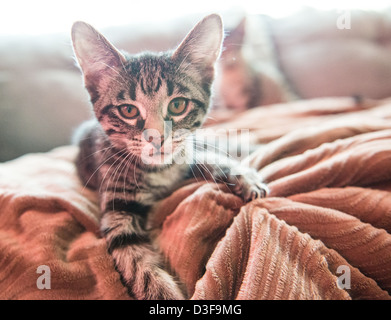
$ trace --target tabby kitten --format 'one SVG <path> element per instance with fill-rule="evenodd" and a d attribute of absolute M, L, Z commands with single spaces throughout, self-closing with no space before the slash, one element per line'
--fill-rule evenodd
<path fill-rule="evenodd" d="M 88 23 L 76 22 L 72 27 L 72 38 L 74 51 L 83 74 L 85 86 L 90 95 L 95 118 L 83 124 L 78 132 L 79 154 L 76 161 L 79 175 L 85 185 L 98 191 L 102 213 L 101 230 L 118 271 L 131 296 L 137 299 L 183 299 L 183 294 L 172 278 L 161 266 L 158 254 L 153 250 L 146 226 L 147 214 L 158 200 L 172 193 L 183 181 L 194 173 L 212 180 L 222 179 L 231 185 L 233 192 L 248 200 L 264 196 L 266 191 L 255 170 L 243 168 L 243 175 L 234 176 L 231 171 L 232 165 L 239 169 L 238 164 L 205 164 L 201 166 L 187 161 L 177 161 L 183 158 L 187 159 L 193 154 L 194 140 L 188 138 L 203 122 L 208 111 L 211 97 L 211 87 L 214 77 L 215 64 L 220 54 L 223 35 L 222 21 L 218 15 L 209 15 L 196 25 L 175 51 L 160 53 L 142 53 L 138 55 L 129 55 L 118 50 Z"/>

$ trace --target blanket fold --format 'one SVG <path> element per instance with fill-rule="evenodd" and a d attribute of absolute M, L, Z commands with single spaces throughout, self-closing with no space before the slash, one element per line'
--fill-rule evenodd
<path fill-rule="evenodd" d="M 271 189 L 268 197 L 245 204 L 222 184 L 191 180 L 158 204 L 150 222 L 156 236 L 155 243 L 167 264 L 167 268 L 182 284 L 189 299 L 391 299 L 391 100 L 355 102 L 352 98 L 329 98 L 275 105 L 252 109 L 230 118 L 217 112 L 213 113 L 207 128 L 250 129 L 250 141 L 255 150 L 245 161 L 258 170 Z M 73 162 L 78 149 L 73 146 L 64 146 L 47 153 L 27 155 L 0 165 L 0 299 L 130 299 L 99 232 L 99 214 L 97 194 L 80 185 Z M 40 289 L 37 284 L 41 275 L 37 270 L 42 265 L 50 268 L 50 289 Z"/>

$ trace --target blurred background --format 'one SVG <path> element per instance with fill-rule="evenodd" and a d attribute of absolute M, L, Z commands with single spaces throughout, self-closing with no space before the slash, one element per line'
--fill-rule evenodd
<path fill-rule="evenodd" d="M 286 1 L 223 0 L 171 1 L 69 0 L 63 1 L 23 0 L 1 1 L 0 20 L 0 162 L 10 160 L 29 152 L 45 152 L 57 146 L 69 144 L 74 130 L 83 121 L 91 116 L 88 97 L 82 85 L 82 79 L 74 60 L 70 40 L 70 29 L 74 21 L 83 20 L 95 26 L 117 47 L 133 53 L 143 50 L 165 50 L 173 48 L 200 18 L 209 13 L 220 13 L 223 17 L 227 30 L 234 30 L 247 16 L 244 43 L 234 44 L 245 52 L 233 53 L 247 58 L 245 69 L 259 73 L 263 87 L 259 89 L 264 99 L 256 103 L 262 105 L 298 99 L 306 99 L 327 96 L 362 95 L 376 99 L 391 97 L 391 13 L 389 1 L 376 0 L 368 1 L 306 1 L 294 0 Z M 222 82 L 224 89 L 230 89 L 233 82 Z"/>
<path fill-rule="evenodd" d="M 265 14 L 274 17 L 284 17 L 299 11 L 304 7 L 310 7 L 321 10 L 371 9 L 384 9 L 391 5 L 388 0 L 352 0 L 348 1 L 340 0 L 317 1 L 303 0 L 278 0 L 270 1 L 236 0 L 230 0 L 164 1 L 84 0 L 70 0 L 64 1 L 37 0 L 33 1 L 25 0 L 14 0 L 10 1 L 2 1 L 2 9 L 0 13 L 0 34 L 38 34 L 60 32 L 68 32 L 73 22 L 77 20 L 84 20 L 99 28 L 131 24 L 167 22 L 185 15 L 201 14 L 213 12 L 224 13 L 228 11 L 242 11 L 249 14 Z"/>

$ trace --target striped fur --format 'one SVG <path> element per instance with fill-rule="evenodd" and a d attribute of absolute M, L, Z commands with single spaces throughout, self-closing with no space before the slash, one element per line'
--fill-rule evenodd
<path fill-rule="evenodd" d="M 188 158 L 193 147 L 187 138 L 203 123 L 209 108 L 215 63 L 220 54 L 223 32 L 221 18 L 216 15 L 210 15 L 197 24 L 175 51 L 162 53 L 144 53 L 132 56 L 119 51 L 91 26 L 82 22 L 75 23 L 72 30 L 72 37 L 75 54 L 84 75 L 85 85 L 90 95 L 96 118 L 81 125 L 76 137 L 81 150 L 77 159 L 78 172 L 85 185 L 98 191 L 100 196 L 100 205 L 102 212 L 101 231 L 107 242 L 108 250 L 113 257 L 118 271 L 131 296 L 138 299 L 180 299 L 185 297 L 170 275 L 163 269 L 158 255 L 152 248 L 146 226 L 147 215 L 153 205 L 160 199 L 172 193 L 194 169 L 188 162 L 179 160 Z M 248 199 L 263 195 L 264 187 L 248 183 L 249 174 L 235 180 L 240 182 L 234 191 Z M 225 181 L 233 182 L 229 166 L 223 169 L 205 165 L 198 169 L 201 175 L 213 180 L 223 172 Z M 185 111 L 175 113 L 183 105 Z"/>

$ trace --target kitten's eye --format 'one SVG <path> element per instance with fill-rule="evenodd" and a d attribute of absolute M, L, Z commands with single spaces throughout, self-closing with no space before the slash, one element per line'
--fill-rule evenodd
<path fill-rule="evenodd" d="M 121 115 L 122 116 L 127 119 L 134 119 L 138 117 L 140 113 L 137 107 L 136 107 L 132 105 L 122 105 L 118 107 L 118 109 Z"/>
<path fill-rule="evenodd" d="M 189 104 L 189 100 L 184 98 L 176 98 L 169 103 L 168 108 L 168 112 L 172 115 L 177 116 L 182 115 L 186 111 Z"/>

